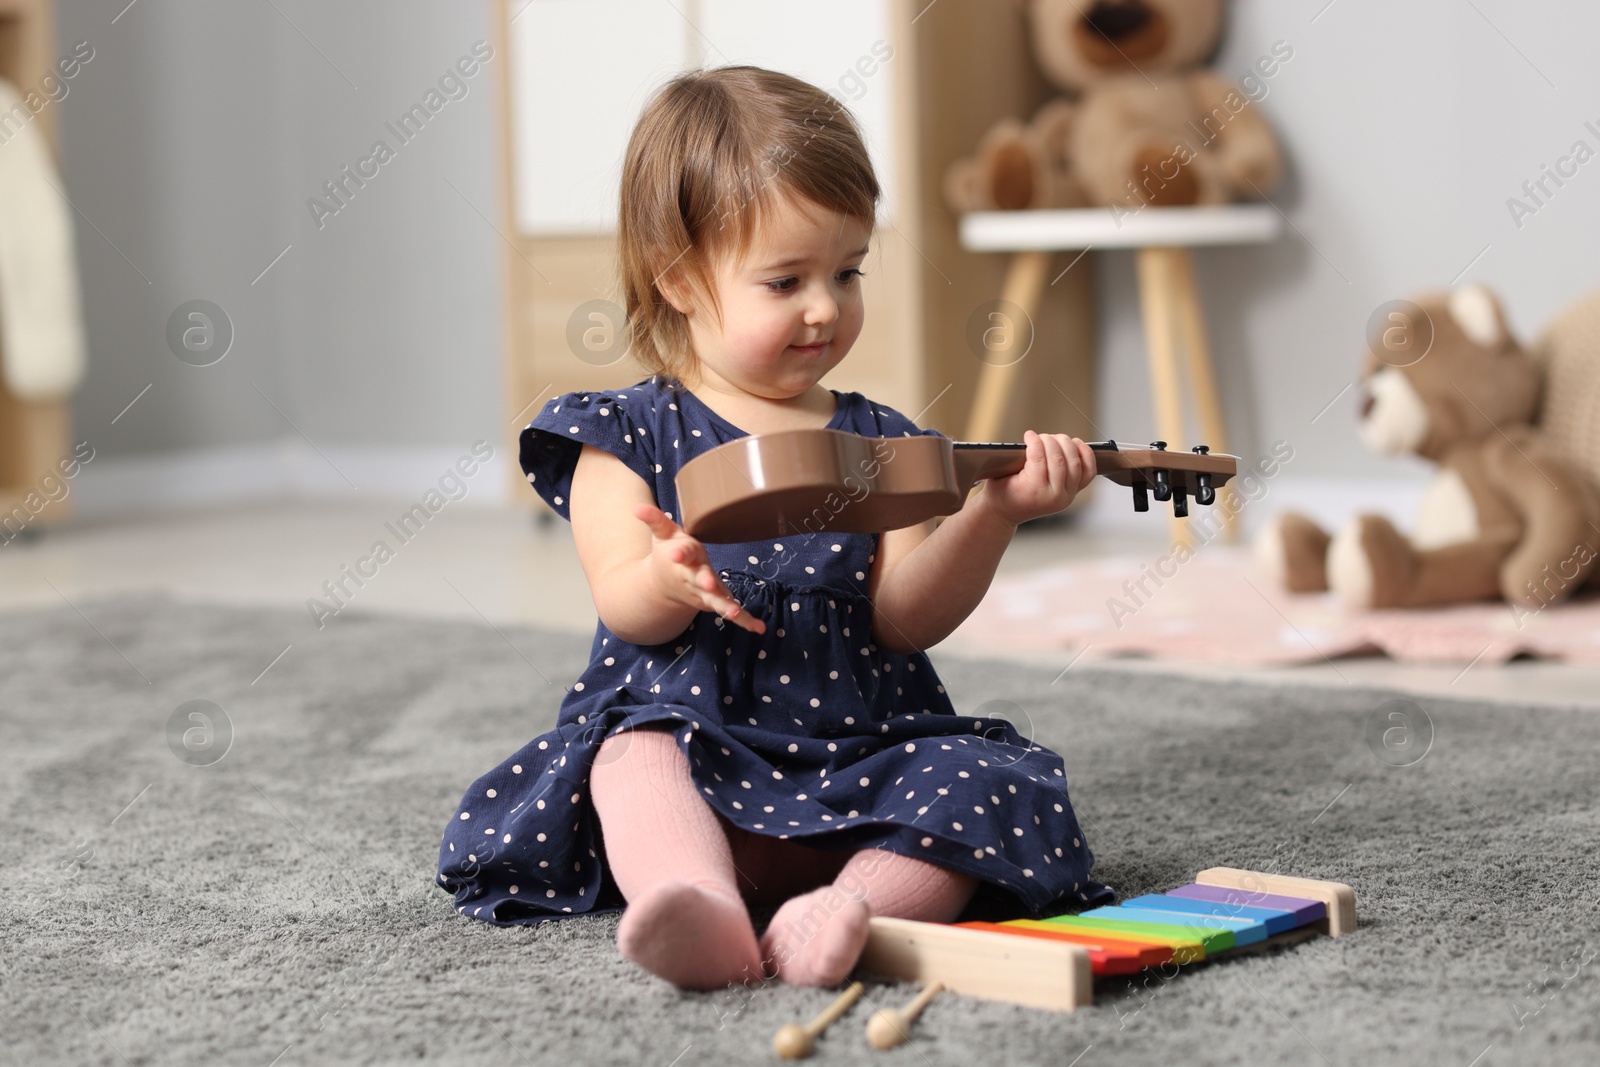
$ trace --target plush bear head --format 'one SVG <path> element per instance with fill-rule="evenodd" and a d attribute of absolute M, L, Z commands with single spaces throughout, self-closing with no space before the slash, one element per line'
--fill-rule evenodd
<path fill-rule="evenodd" d="M 1538 412 L 1542 381 L 1540 369 L 1510 334 L 1498 300 L 1485 286 L 1473 285 L 1450 292 L 1425 293 L 1414 300 L 1411 308 L 1393 311 L 1375 327 L 1364 360 L 1360 433 L 1365 445 L 1381 454 L 1412 453 L 1437 462 L 1452 447 L 1480 440 L 1512 426 L 1530 423 Z"/>
<path fill-rule="evenodd" d="M 1209 58 L 1218 43 L 1222 28 L 1224 0 L 1029 0 L 1028 11 L 1031 43 L 1043 72 L 1060 89 L 1074 93 L 1114 75 L 1142 72 L 1148 74 L 1191 67 Z"/>

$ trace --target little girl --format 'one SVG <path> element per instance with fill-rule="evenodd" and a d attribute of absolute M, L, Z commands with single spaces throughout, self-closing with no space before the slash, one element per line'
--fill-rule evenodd
<path fill-rule="evenodd" d="M 675 475 L 692 457 L 746 434 L 821 426 L 883 439 L 927 433 L 891 407 L 819 384 L 846 356 L 863 326 L 862 272 L 880 191 L 854 120 L 832 96 L 794 78 L 750 66 L 686 73 L 662 87 L 644 109 L 624 157 L 618 240 L 633 352 L 652 375 L 626 389 L 569 393 L 550 401 L 520 435 L 520 463 L 533 487 L 570 523 L 599 617 L 589 666 L 562 699 L 557 725 L 474 782 L 451 819 L 441 845 L 438 879 L 463 915 L 505 925 L 625 909 L 616 932 L 621 955 L 683 988 L 708 989 L 767 976 L 802 985 L 837 985 L 855 965 L 872 915 L 953 922 L 983 884 L 1029 914 L 1108 902 L 1068 800 L 1061 759 L 1000 720 L 958 716 L 923 649 L 943 639 L 977 606 L 1018 523 L 1064 509 L 1095 474 L 1094 453 L 1075 437 L 1027 432 L 1025 469 L 989 482 L 953 517 L 879 535 L 820 532 L 744 544 L 701 544 L 678 525 Z M 746 903 L 781 905 L 758 938 Z"/>

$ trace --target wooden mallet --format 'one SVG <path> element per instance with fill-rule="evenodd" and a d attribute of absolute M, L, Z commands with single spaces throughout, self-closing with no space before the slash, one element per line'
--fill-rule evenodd
<path fill-rule="evenodd" d="M 877 1049 L 884 1050 L 899 1046 L 908 1036 L 907 1031 L 924 1008 L 944 987 L 942 983 L 935 981 L 928 984 L 905 1008 L 898 1011 L 886 1008 L 875 1012 L 868 1021 L 866 1031 L 868 1043 Z"/>
<path fill-rule="evenodd" d="M 813 1050 L 815 1039 L 855 1003 L 865 989 L 862 981 L 855 981 L 826 1009 L 804 1026 L 793 1023 L 787 1024 L 779 1029 L 775 1035 L 773 1045 L 776 1054 L 783 1059 L 798 1059 L 810 1056 Z"/>

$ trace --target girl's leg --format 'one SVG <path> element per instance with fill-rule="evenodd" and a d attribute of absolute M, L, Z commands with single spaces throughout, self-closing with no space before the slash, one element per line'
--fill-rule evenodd
<path fill-rule="evenodd" d="M 778 905 L 798 894 L 831 882 L 851 856 L 846 851 L 815 849 L 792 840 L 784 840 L 744 830 L 728 821 L 719 812 L 718 817 L 728 838 L 741 892 L 748 902 L 759 905 Z"/>
<path fill-rule="evenodd" d="M 977 889 L 977 879 L 918 859 L 875 848 L 855 851 L 831 884 L 793 898 L 779 908 L 761 941 L 761 953 L 769 972 L 795 985 L 834 986 L 844 979 L 856 963 L 866 939 L 868 918 L 874 915 L 943 923 L 955 920 Z"/>
<path fill-rule="evenodd" d="M 607 863 L 627 903 L 618 930 L 618 949 L 624 957 L 682 988 L 713 989 L 760 974 L 760 957 L 753 927 L 739 890 L 728 840 L 715 814 L 695 789 L 689 768 L 670 731 L 642 727 L 613 735 L 601 745 L 590 774 L 591 794 L 601 825 Z"/>

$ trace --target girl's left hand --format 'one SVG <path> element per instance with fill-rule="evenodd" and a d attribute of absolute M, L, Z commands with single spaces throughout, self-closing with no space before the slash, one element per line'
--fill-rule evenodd
<path fill-rule="evenodd" d="M 1064 434 L 1038 434 L 1029 429 L 1024 434 L 1027 460 L 1023 469 L 1009 476 L 989 479 L 976 500 L 1013 526 L 1026 521 L 1059 512 L 1071 504 L 1079 492 L 1094 479 L 1097 468 L 1094 453 L 1083 440 Z"/>

